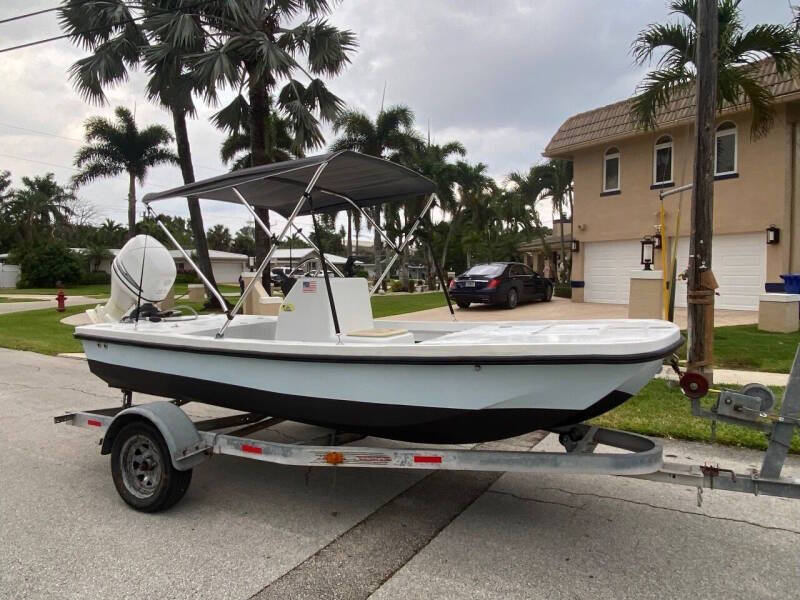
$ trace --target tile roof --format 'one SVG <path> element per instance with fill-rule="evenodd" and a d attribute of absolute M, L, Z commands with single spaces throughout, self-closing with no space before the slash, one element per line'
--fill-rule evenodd
<path fill-rule="evenodd" d="M 614 139 L 635 135 L 642 132 L 636 125 L 631 113 L 631 99 L 628 99 L 572 116 L 565 121 L 547 145 L 543 154 L 547 156 L 564 156 L 576 148 Z M 800 93 L 800 78 L 795 74 L 778 74 L 773 60 L 767 59 L 757 64 L 758 77 L 771 92 L 775 102 L 787 101 L 790 97 Z M 671 100 L 667 106 L 657 112 L 657 125 L 659 129 L 667 128 L 687 121 L 694 118 L 695 108 L 695 95 L 693 89 L 681 93 Z M 725 108 L 730 112 L 746 109 L 745 102 Z"/>

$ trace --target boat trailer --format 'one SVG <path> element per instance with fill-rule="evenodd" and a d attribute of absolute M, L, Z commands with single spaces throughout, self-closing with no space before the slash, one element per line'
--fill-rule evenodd
<path fill-rule="evenodd" d="M 695 465 L 664 462 L 661 443 L 641 435 L 583 424 L 555 431 L 566 452 L 511 451 L 456 447 L 365 447 L 349 445 L 365 437 L 358 434 L 331 431 L 311 439 L 289 443 L 267 441 L 250 437 L 285 420 L 256 413 L 244 413 L 193 422 L 181 408 L 183 401 L 158 401 L 132 406 L 130 392 L 123 393 L 123 404 L 117 407 L 71 413 L 55 417 L 54 421 L 101 432 L 101 454 L 112 454 L 112 474 L 120 495 L 137 510 L 161 511 L 178 501 L 188 487 L 192 468 L 216 455 L 227 455 L 278 464 L 311 467 L 339 467 L 551 473 L 624 476 L 692 487 L 696 487 L 700 504 L 703 488 L 800 499 L 800 479 L 780 476 L 795 429 L 800 425 L 800 351 L 799 347 L 778 414 L 769 412 L 774 399 L 764 386 L 746 386 L 740 391 L 722 390 L 711 410 L 701 407 L 695 380 L 684 377 L 681 382 L 684 391 L 691 395 L 694 416 L 755 428 L 770 436 L 761 469 L 741 473 L 717 464 Z M 126 496 L 125 486 L 131 487 L 135 497 L 147 497 L 149 486 L 159 486 L 158 477 L 179 481 L 182 475 L 183 485 L 152 505 Z M 616 452 L 596 452 L 597 445 L 612 447 Z M 119 454 L 134 447 L 127 460 Z"/>

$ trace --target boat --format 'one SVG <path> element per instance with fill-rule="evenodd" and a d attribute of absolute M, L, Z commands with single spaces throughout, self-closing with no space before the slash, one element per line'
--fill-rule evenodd
<path fill-rule="evenodd" d="M 370 299 L 435 202 L 434 184 L 421 175 L 383 159 L 343 151 L 238 171 L 144 197 L 145 205 L 153 217 L 152 202 L 186 196 L 237 203 L 246 207 L 261 228 L 267 230 L 254 207 L 271 209 L 288 219 L 277 238 L 280 242 L 292 228 L 297 215 L 310 215 L 316 226 L 318 212 L 354 209 L 370 219 L 366 208 L 390 202 L 418 203 L 421 213 L 398 245 L 380 230 L 395 256 L 370 290 L 366 278 L 330 277 L 323 248 L 317 248 L 323 268 L 323 278 L 300 278 L 290 287 L 276 315 L 239 315 L 240 307 L 269 263 L 275 243 L 235 306 L 223 314 L 199 315 L 158 309 L 174 280 L 174 262 L 166 248 L 151 236 L 138 236 L 129 241 L 115 259 L 112 271 L 112 296 L 107 305 L 89 311 L 93 324 L 76 327 L 75 336 L 82 342 L 91 372 L 115 388 L 178 400 L 198 402 L 365 435 L 414 442 L 457 444 L 502 439 L 541 429 L 558 431 L 609 411 L 631 397 L 650 381 L 683 341 L 675 324 L 658 320 L 514 321 L 492 323 L 459 321 L 445 322 L 393 321 L 373 318 Z M 225 302 L 159 220 L 163 233 L 183 254 L 222 306 Z M 444 294 L 448 288 L 437 265 Z"/>

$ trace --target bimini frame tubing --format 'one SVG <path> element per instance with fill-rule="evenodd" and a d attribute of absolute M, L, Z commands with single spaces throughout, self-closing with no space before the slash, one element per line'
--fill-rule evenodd
<path fill-rule="evenodd" d="M 399 257 L 413 238 L 414 233 L 433 204 L 437 195 L 432 193 L 429 198 L 427 203 L 412 225 L 405 237 L 402 243 L 398 246 L 390 242 L 395 252 L 385 269 L 374 285 L 370 292 L 370 296 L 374 295 L 379 288 L 381 284 L 392 268 Z M 377 225 L 370 219 L 376 229 Z M 379 227 L 379 231 L 383 234 Z"/>
<path fill-rule="evenodd" d="M 252 290 L 255 284 L 261 277 L 264 270 L 277 249 L 278 245 L 284 238 L 291 227 L 294 220 L 307 200 L 319 177 L 329 163 L 326 161 L 320 164 L 305 189 L 277 238 L 275 243 L 271 247 L 265 258 L 259 266 L 257 270 L 234 307 L 229 313 L 228 318 L 217 333 L 215 337 L 219 338 L 223 337 L 226 330 L 233 318 L 240 308 Z M 243 198 L 236 188 L 232 188 L 237 195 L 249 209 L 249 205 Z M 259 224 L 263 227 L 263 222 Z"/>
<path fill-rule="evenodd" d="M 257 224 L 267 236 L 271 236 L 271 231 L 257 214 L 251 205 L 246 200 L 236 187 L 233 187 L 232 190 L 239 199 L 241 203 L 246 207 Z M 292 228 L 299 233 L 303 240 L 307 243 L 319 254 L 319 248 L 306 236 L 302 232 L 294 223 L 291 224 Z M 339 269 L 334 266 L 330 261 L 327 261 L 328 265 L 341 277 L 344 276 Z"/>
<path fill-rule="evenodd" d="M 148 203 L 146 207 L 147 212 L 153 217 L 156 223 L 188 263 L 192 267 L 204 284 L 214 296 L 221 308 L 225 313 L 230 321 L 232 317 L 227 304 L 219 292 L 210 282 L 199 267 L 195 263 L 184 249 L 180 245 L 174 237 L 160 220 Z"/>
<path fill-rule="evenodd" d="M 320 248 L 293 223 L 292 226 L 297 233 L 310 247 L 320 255 Z M 345 277 L 341 270 L 337 268 L 333 262 L 331 262 L 326 256 L 325 260 L 326 264 L 340 277 Z"/>

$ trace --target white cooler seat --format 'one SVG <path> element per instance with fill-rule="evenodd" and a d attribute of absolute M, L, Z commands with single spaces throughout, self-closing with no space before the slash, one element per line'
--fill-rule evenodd
<path fill-rule="evenodd" d="M 396 328 L 372 328 L 347 332 L 341 336 L 342 343 L 362 343 L 366 344 L 370 343 L 391 344 L 414 344 L 414 339 L 413 334 L 404 329 Z"/>
<path fill-rule="evenodd" d="M 414 335 L 403 328 L 375 328 L 366 280 L 362 278 L 331 278 L 330 282 L 342 337 L 336 335 L 324 280 L 315 278 L 299 278 L 281 305 L 278 317 L 275 340 L 318 342 L 339 342 L 357 344 L 414 344 Z"/>

